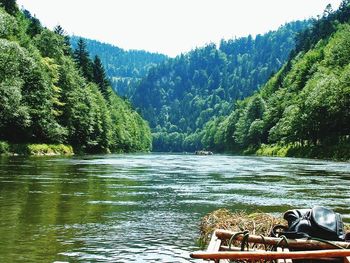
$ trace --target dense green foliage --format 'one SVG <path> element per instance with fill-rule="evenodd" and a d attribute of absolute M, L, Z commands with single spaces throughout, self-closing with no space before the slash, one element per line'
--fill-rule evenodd
<path fill-rule="evenodd" d="M 317 158 L 339 160 L 346 161 L 350 160 L 350 142 L 344 142 L 346 143 L 338 144 L 316 145 L 309 144 L 307 145 L 300 145 L 291 143 L 275 144 L 265 145 L 267 144 L 262 144 L 257 151 L 253 151 L 258 155 L 269 156 L 290 157 L 313 158 Z"/>
<path fill-rule="evenodd" d="M 0 155 L 9 153 L 10 145 L 6 142 L 0 141 Z"/>
<path fill-rule="evenodd" d="M 250 95 L 269 79 L 268 78 L 284 64 L 295 44 L 295 33 L 309 25 L 308 21 L 288 23 L 276 30 L 263 35 L 258 35 L 254 38 L 250 36 L 227 41 L 222 41 L 219 48 L 212 44 L 208 45 L 172 59 L 167 60 L 149 71 L 148 75 L 140 82 L 132 98 L 134 104 L 140 111 L 144 118 L 149 121 L 153 132 L 154 139 L 153 149 L 159 151 L 181 151 L 185 150 L 192 151 L 202 147 L 203 130 L 207 122 L 215 117 L 228 115 L 232 110 L 234 101 Z"/>
<path fill-rule="evenodd" d="M 106 70 L 106 74 L 109 78 L 113 89 L 119 94 L 123 96 L 130 97 L 134 90 L 134 86 L 141 78 L 145 77 L 150 68 L 164 61 L 167 57 L 161 54 L 151 53 L 140 50 L 131 50 L 127 51 L 112 45 L 89 39 L 83 38 L 83 40 L 86 44 L 86 48 L 92 56 L 98 55 Z M 81 38 L 75 36 L 71 37 L 72 48 L 77 48 L 79 45 L 79 41 Z"/>
<path fill-rule="evenodd" d="M 150 150 L 151 136 L 149 127 L 136 112 L 132 110 L 128 102 L 124 101 L 112 92 L 105 77 L 104 70 L 98 58 L 92 61 L 83 45 L 73 53 L 62 28 L 57 27 L 54 32 L 42 27 L 39 20 L 31 16 L 28 11 L 19 11 L 14 1 L 1 0 L 0 5 L 6 8 L 0 8 L 0 140 L 12 143 L 69 143 L 78 151 L 91 152 L 126 151 Z M 7 4 L 11 2 L 13 6 Z"/>
<path fill-rule="evenodd" d="M 72 155 L 74 154 L 72 146 L 68 145 L 60 144 L 13 144 L 9 145 L 8 143 L 4 142 L 0 142 L 0 154 L 5 155 L 17 155 L 26 156 L 30 155 L 37 156 L 42 156 L 65 155 Z M 3 149 L 2 146 L 7 146 Z"/>
<path fill-rule="evenodd" d="M 313 156 L 315 149 L 322 154 L 320 148 L 330 149 L 329 146 L 348 145 L 350 132 L 350 0 L 344 0 L 339 10 L 334 12 L 328 7 L 322 17 L 314 22 L 312 27 L 303 32 L 299 36 L 297 48 L 290 60 L 278 73 L 273 76 L 261 90 L 250 97 L 237 103 L 236 107 L 229 117 L 222 119 L 216 119 L 207 125 L 203 142 L 207 148 L 220 150 L 255 149 L 260 148 L 260 153 L 274 150 L 261 144 L 270 144 L 289 145 L 287 151 L 278 145 L 277 149 L 288 152 L 302 152 L 303 148 L 308 149 L 306 156 Z M 339 155 L 340 147 L 333 147 L 328 156 Z"/>

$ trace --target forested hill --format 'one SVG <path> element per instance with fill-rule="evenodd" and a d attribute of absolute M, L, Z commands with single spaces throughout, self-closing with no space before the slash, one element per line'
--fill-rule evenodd
<path fill-rule="evenodd" d="M 208 45 L 172 59 L 167 60 L 155 68 L 151 68 L 148 74 L 137 87 L 132 99 L 134 104 L 149 122 L 153 131 L 154 141 L 153 148 L 157 151 L 191 151 L 202 147 L 201 140 L 206 123 L 214 117 L 225 116 L 233 110 L 234 101 L 250 95 L 266 82 L 273 73 L 278 71 L 288 58 L 290 52 L 295 46 L 295 40 L 296 33 L 308 26 L 310 21 L 291 22 L 281 27 L 276 31 L 272 31 L 262 35 L 258 35 L 254 38 L 250 36 L 227 41 L 222 41 L 219 48 L 212 44 Z"/>
<path fill-rule="evenodd" d="M 52 31 L 42 27 L 40 21 L 25 10 L 20 11 L 14 1 L 0 0 L 0 141 L 5 141 L 13 144 L 18 143 L 69 143 L 77 150 L 87 152 L 131 151 L 141 151 L 149 150 L 151 145 L 150 129 L 146 122 L 132 109 L 130 105 L 112 92 L 105 75 L 104 69 L 98 56 L 91 60 L 83 41 L 76 50 L 71 50 L 69 39 L 62 28 L 58 26 Z"/>
<path fill-rule="evenodd" d="M 206 148 L 216 150 L 249 150 L 253 152 L 258 149 L 258 153 L 280 155 L 318 157 L 341 159 L 350 159 L 350 14 L 350 0 L 344 0 L 337 11 L 333 11 L 329 5 L 321 18 L 313 23 L 312 27 L 302 32 L 297 40 L 297 45 L 292 57 L 282 69 L 276 73 L 258 93 L 237 103 L 236 108 L 228 118 L 218 118 L 207 124 L 202 140 Z"/>
<path fill-rule="evenodd" d="M 106 73 L 109 78 L 113 88 L 117 91 L 117 93 L 123 96 L 130 97 L 133 90 L 129 89 L 135 86 L 134 84 L 142 78 L 145 77 L 151 67 L 155 66 L 167 59 L 167 56 L 160 54 L 147 52 L 142 50 L 131 50 L 127 51 L 115 46 L 90 39 L 82 38 L 86 44 L 87 49 L 93 58 L 96 54 L 99 56 L 106 71 Z M 71 38 L 71 44 L 73 48 L 77 48 L 77 43 L 80 38 L 81 37 L 73 36 Z"/>

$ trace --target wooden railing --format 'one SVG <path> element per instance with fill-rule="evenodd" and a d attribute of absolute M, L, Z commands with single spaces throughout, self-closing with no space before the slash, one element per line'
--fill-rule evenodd
<path fill-rule="evenodd" d="M 254 262 L 258 260 L 274 260 L 278 263 L 292 263 L 294 259 L 321 259 L 344 258 L 343 263 L 350 263 L 350 243 L 344 242 L 324 242 L 317 240 L 295 239 L 289 239 L 281 242 L 281 238 L 268 237 L 264 237 L 253 235 L 246 236 L 224 230 L 216 230 L 212 235 L 211 240 L 206 251 L 199 251 L 191 253 L 191 257 L 207 260 L 213 263 L 227 263 L 231 260 L 247 260 L 247 262 Z M 247 242 L 257 244 L 263 244 L 271 246 L 277 246 L 275 251 L 269 251 L 257 249 L 242 252 L 240 247 L 225 246 L 224 243 L 231 239 L 232 236 L 236 236 L 236 240 L 241 241 L 245 238 Z M 289 249 L 290 249 L 299 251 L 289 251 Z"/>

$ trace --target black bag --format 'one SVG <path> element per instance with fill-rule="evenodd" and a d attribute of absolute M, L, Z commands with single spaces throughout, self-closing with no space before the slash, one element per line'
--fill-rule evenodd
<path fill-rule="evenodd" d="M 343 225 L 342 219 L 339 213 L 336 213 L 332 210 L 320 206 L 316 206 L 311 209 L 299 209 L 291 210 L 287 211 L 284 215 L 284 219 L 288 220 L 288 228 L 282 234 L 289 238 L 307 238 L 311 237 L 325 239 L 323 240 L 345 241 Z"/>

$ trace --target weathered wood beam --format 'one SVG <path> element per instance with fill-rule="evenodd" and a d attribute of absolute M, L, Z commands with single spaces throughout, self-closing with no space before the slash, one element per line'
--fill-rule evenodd
<path fill-rule="evenodd" d="M 280 242 L 280 238 L 269 237 L 265 237 L 264 239 L 260 236 L 253 235 L 249 235 L 248 242 L 257 243 L 263 244 L 265 240 L 265 243 L 271 245 L 275 245 L 280 243 L 280 247 L 281 246 L 286 245 L 286 247 L 296 249 L 310 250 L 329 249 L 336 249 L 336 246 L 344 248 L 350 248 L 350 242 L 328 241 L 332 243 L 332 244 L 325 243 L 320 241 L 313 240 L 299 239 L 288 239 L 288 245 L 284 244 L 284 242 L 281 243 Z M 226 240 L 230 238 L 237 233 L 225 230 L 216 230 L 215 233 L 218 238 L 222 240 Z M 237 238 L 239 241 L 243 239 L 243 235 L 239 235 Z"/>
<path fill-rule="evenodd" d="M 287 259 L 307 259 L 330 258 L 337 258 L 350 257 L 350 250 L 344 249 L 331 249 L 329 250 L 301 251 L 284 252 L 272 251 L 243 251 L 239 252 L 233 251 L 210 252 L 206 251 L 200 251 L 191 253 L 190 255 L 192 258 L 205 259 L 215 260 L 226 259 L 240 259 L 255 260 L 264 259 L 268 260 Z"/>

